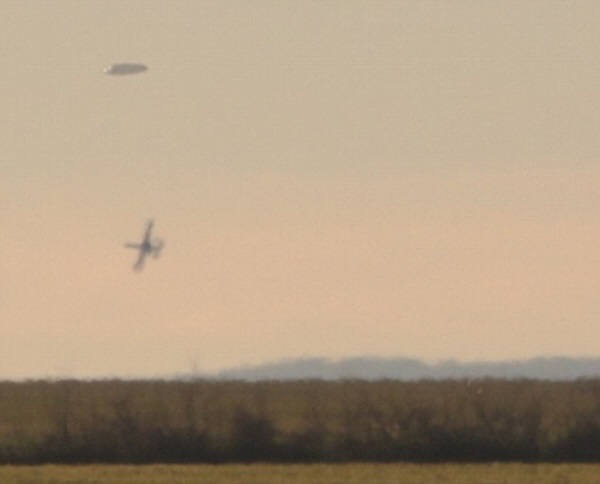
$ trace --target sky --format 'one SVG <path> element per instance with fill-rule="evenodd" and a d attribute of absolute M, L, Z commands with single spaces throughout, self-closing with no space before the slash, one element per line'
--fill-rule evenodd
<path fill-rule="evenodd" d="M 151 376 L 218 369 L 295 357 L 406 356 L 428 360 L 500 360 L 552 355 L 596 356 L 600 348 L 600 26 L 600 2 L 592 1 L 270 1 L 30 1 L 0 1 L 0 106 L 0 378 Z M 131 271 L 136 256 L 122 244 L 140 239 L 146 219 L 155 219 L 155 234 L 167 241 L 160 260 L 149 260 L 143 273 Z M 146 73 L 124 77 L 104 75 L 103 69 L 114 62 L 142 62 L 150 68 Z"/>

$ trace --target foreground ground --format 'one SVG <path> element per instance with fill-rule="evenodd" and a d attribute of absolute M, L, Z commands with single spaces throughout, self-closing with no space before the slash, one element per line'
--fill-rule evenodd
<path fill-rule="evenodd" d="M 429 465 L 401 464 L 342 464 L 276 465 L 251 464 L 247 465 L 145 465 L 139 466 L 99 465 L 66 466 L 62 465 L 26 466 L 0 466 L 0 482 L 4 484 L 112 483 L 131 484 L 229 483 L 234 484 L 304 484 L 389 483 L 400 484 L 404 483 L 435 484 L 441 483 L 470 484 L 596 484 L 600 473 L 600 465 L 593 464 L 433 464 Z"/>

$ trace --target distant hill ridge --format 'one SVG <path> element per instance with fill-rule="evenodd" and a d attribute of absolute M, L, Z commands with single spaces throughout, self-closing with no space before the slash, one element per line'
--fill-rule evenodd
<path fill-rule="evenodd" d="M 362 379 L 367 380 L 390 379 L 409 381 L 423 379 L 457 379 L 482 378 L 486 377 L 508 379 L 526 378 L 552 380 L 569 380 L 600 377 L 600 358 L 541 357 L 524 360 L 489 362 L 459 362 L 451 360 L 434 363 L 427 363 L 413 358 L 393 358 L 357 357 L 334 360 L 317 358 L 308 358 L 288 359 L 264 364 L 243 366 L 218 372 L 210 375 L 202 375 L 211 378 L 230 380 L 283 380 L 316 379 L 332 380 L 345 379 Z"/>

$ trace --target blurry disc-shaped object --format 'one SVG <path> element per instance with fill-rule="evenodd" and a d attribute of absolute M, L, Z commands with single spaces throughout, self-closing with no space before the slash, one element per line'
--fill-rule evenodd
<path fill-rule="evenodd" d="M 137 74 L 145 71 L 149 68 L 143 64 L 135 63 L 117 63 L 111 65 L 104 69 L 104 72 L 109 75 L 128 75 Z"/>

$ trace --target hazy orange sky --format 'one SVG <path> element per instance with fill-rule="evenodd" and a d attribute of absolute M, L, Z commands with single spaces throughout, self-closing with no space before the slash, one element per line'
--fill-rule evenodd
<path fill-rule="evenodd" d="M 460 360 L 522 358 L 543 355 L 599 355 L 600 332 L 600 3 L 596 1 L 434 1 L 226 2 L 88 1 L 26 2 L 6 0 L 0 3 L 1 106 L 0 123 L 0 219 L 1 223 L 0 378 L 68 376 L 147 376 L 221 368 L 288 357 L 377 355 Z M 130 270 L 136 256 L 121 244 L 139 238 L 146 218 L 156 219 L 156 234 L 166 238 L 165 254 L 139 274 Z M 136 76 L 109 77 L 102 68 L 120 60 L 146 63 L 150 71 Z"/>

